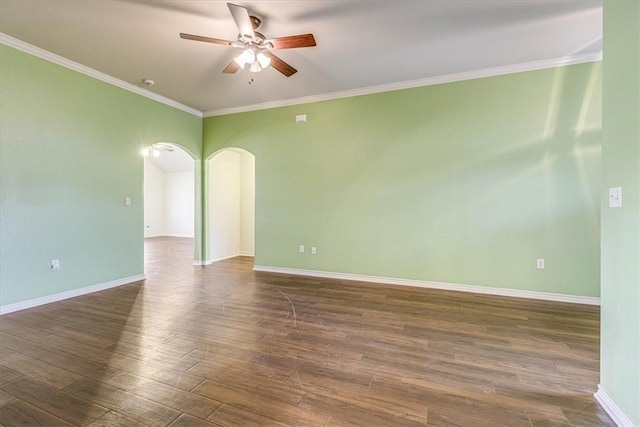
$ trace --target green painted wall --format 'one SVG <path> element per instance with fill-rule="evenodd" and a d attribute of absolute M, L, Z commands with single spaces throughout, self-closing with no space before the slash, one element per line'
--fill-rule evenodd
<path fill-rule="evenodd" d="M 203 129 L 204 159 L 224 147 L 241 147 L 256 155 L 256 265 L 263 265 L 486 286 L 599 297 L 600 261 L 601 63 L 593 63 L 252 112 L 206 118 Z M 297 254 L 298 243 L 318 247 L 318 255 Z M 295 114 L 307 113 L 308 123 L 295 123 Z M 536 258 L 546 258 L 546 270 L 536 269 Z"/>
<path fill-rule="evenodd" d="M 177 142 L 199 158 L 201 152 L 202 119 L 2 45 L 0 49 L 0 163 L 0 235 L 0 306 L 127 277 L 143 273 L 143 162 L 139 152 L 141 147 L 160 141 Z M 62 266 L 59 271 L 50 271 L 50 260 L 59 258 Z M 132 197 L 132 207 L 124 207 L 125 196 Z"/>
<path fill-rule="evenodd" d="M 601 386 L 631 418 L 636 425 L 640 425 L 640 1 L 606 0 L 604 4 L 603 121 L 603 153 L 602 232 L 602 251 L 601 376 Z M 621 186 L 623 190 L 623 208 L 608 208 L 608 188 Z"/>

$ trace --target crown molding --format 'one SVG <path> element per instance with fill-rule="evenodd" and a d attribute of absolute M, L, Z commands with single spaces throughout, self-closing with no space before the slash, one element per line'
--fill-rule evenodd
<path fill-rule="evenodd" d="M 238 107 L 219 109 L 204 112 L 204 117 L 211 117 L 274 108 L 359 96 L 434 85 L 511 74 L 566 66 L 585 63 L 602 61 L 602 52 L 592 53 L 575 55 L 558 58 L 487 68 L 420 79 L 373 86 L 355 89 L 296 98 L 285 99 Z"/>
<path fill-rule="evenodd" d="M 575 55 L 558 58 L 502 66 L 399 82 L 354 89 L 295 98 L 284 99 L 243 106 L 219 109 L 203 112 L 194 108 L 91 68 L 0 32 L 0 43 L 64 67 L 97 79 L 112 85 L 156 101 L 199 117 L 209 117 L 233 114 L 266 109 L 297 105 L 393 91 L 482 78 L 565 66 L 577 64 L 602 61 L 602 52 Z"/>
<path fill-rule="evenodd" d="M 201 111 L 135 85 L 119 79 L 48 51 L 10 36 L 4 33 L 0 32 L 0 44 L 8 46 L 32 55 L 39 58 L 64 67 L 96 79 L 128 91 L 145 97 L 183 111 L 201 118 L 203 114 Z"/>

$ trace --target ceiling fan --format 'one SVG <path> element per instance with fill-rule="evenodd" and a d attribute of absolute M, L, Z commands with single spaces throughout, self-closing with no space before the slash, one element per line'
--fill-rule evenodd
<path fill-rule="evenodd" d="M 192 40 L 229 46 L 243 49 L 242 53 L 231 61 L 222 72 L 228 74 L 233 74 L 248 65 L 251 72 L 258 72 L 270 66 L 287 77 L 297 73 L 296 69 L 271 52 L 271 50 L 296 48 L 317 46 L 313 34 L 305 34 L 268 39 L 265 35 L 256 31 L 262 22 L 258 17 L 251 15 L 245 7 L 233 4 L 226 3 L 239 30 L 237 41 L 232 41 L 183 33 L 179 33 L 182 39 Z"/>
<path fill-rule="evenodd" d="M 158 142 L 146 147 L 141 150 L 141 154 L 146 157 L 150 156 L 155 157 L 159 157 L 161 151 L 173 152 L 175 148 L 173 144 L 166 142 Z"/>

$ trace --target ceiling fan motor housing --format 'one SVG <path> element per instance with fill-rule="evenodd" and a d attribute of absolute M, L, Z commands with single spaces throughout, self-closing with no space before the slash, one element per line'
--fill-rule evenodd
<path fill-rule="evenodd" d="M 250 15 L 249 18 L 253 27 L 254 30 L 258 29 L 261 24 L 261 19 L 253 15 Z"/>

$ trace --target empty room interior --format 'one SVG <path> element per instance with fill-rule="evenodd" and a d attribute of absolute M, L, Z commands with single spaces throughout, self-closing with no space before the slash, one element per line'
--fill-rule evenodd
<path fill-rule="evenodd" d="M 0 426 L 640 426 L 640 2 L 636 0 L 276 1 L 0 0 Z"/>

